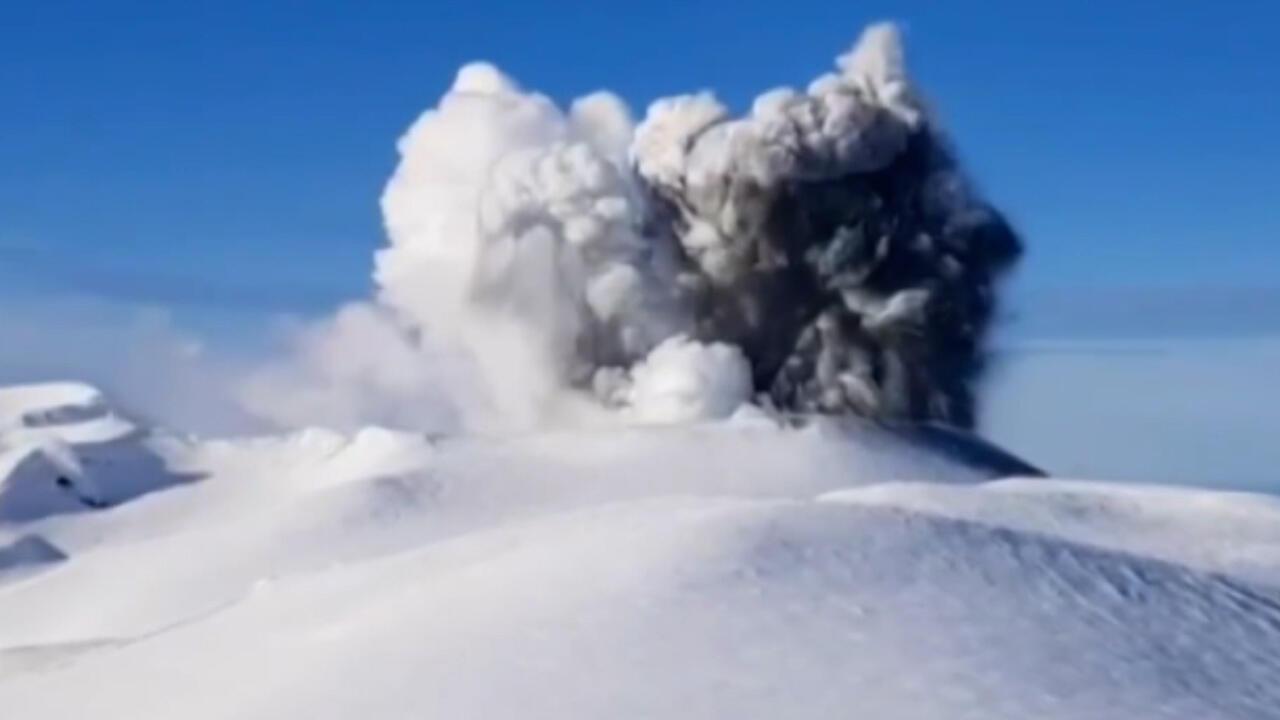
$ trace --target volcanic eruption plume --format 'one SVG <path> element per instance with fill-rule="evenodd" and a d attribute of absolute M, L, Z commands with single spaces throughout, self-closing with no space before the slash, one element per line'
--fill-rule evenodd
<path fill-rule="evenodd" d="M 397 347 L 386 352 L 403 376 L 406 357 L 421 357 L 424 379 L 441 357 L 464 358 L 490 408 L 526 424 L 571 414 L 659 421 L 725 416 L 747 401 L 784 412 L 850 413 L 878 420 L 933 421 L 971 428 L 986 336 L 996 305 L 996 282 L 1021 253 L 1018 236 L 965 178 L 938 126 L 907 77 L 898 32 L 891 25 L 877 25 L 803 92 L 784 88 L 765 93 L 739 118 L 707 92 L 657 100 L 637 125 L 621 99 L 598 92 L 562 110 L 544 96 L 524 91 L 491 64 L 466 65 L 437 106 L 422 115 L 399 142 L 401 161 L 381 200 L 390 244 L 376 256 L 377 300 L 358 313 L 392 332 L 360 332 L 361 338 L 394 336 Z M 329 363 L 304 360 L 309 380 L 335 391 L 353 376 L 382 374 L 377 362 L 335 375 Z M 389 406 L 419 396 L 399 383 L 364 383 L 387 391 Z M 351 309 L 328 332 L 351 326 Z M 279 374 L 258 388 L 281 387 Z"/>

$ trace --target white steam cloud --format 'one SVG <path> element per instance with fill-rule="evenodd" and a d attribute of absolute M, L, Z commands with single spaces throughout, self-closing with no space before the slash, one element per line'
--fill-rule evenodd
<path fill-rule="evenodd" d="M 805 92 L 774 90 L 759 97 L 748 115 L 737 120 L 709 93 L 658 100 L 637 127 L 624 102 L 609 93 L 593 93 L 563 110 L 543 95 L 523 90 L 494 66 L 480 63 L 464 66 L 438 105 L 422 114 L 399 142 L 400 162 L 381 199 L 389 245 L 376 256 L 377 297 L 300 334 L 296 356 L 263 371 L 245 390 L 250 409 L 279 422 L 348 426 L 368 421 L 444 430 L 463 425 L 525 427 L 547 423 L 666 422 L 725 417 L 750 401 L 788 411 L 850 412 L 887 420 L 937 420 L 965 426 L 973 423 L 972 385 L 980 371 L 982 339 L 993 308 L 995 277 L 1016 258 L 1019 242 L 1000 217 L 965 183 L 906 76 L 897 30 L 885 25 L 872 27 L 833 72 L 816 79 Z"/>

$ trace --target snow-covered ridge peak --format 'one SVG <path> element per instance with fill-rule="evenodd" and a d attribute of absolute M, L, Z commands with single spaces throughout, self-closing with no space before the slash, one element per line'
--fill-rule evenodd
<path fill-rule="evenodd" d="M 165 464 L 147 444 L 148 433 L 115 411 L 102 393 L 92 386 L 72 381 L 0 387 L 0 525 L 84 510 L 106 507 L 174 483 L 175 477 L 163 469 Z"/>
<path fill-rule="evenodd" d="M 0 387 L 0 441 L 20 438 L 57 440 L 73 444 L 105 442 L 123 437 L 136 431 L 137 427 L 114 410 L 100 391 L 87 384 L 71 382 L 57 382 Z"/>

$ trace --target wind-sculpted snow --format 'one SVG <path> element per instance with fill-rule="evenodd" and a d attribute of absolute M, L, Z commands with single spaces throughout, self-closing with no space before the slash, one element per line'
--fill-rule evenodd
<path fill-rule="evenodd" d="M 168 473 L 202 478 L 107 508 L 0 523 L 0 669 L 0 706 L 26 720 L 85 717 L 200 718 L 755 718 L 1275 718 L 1280 691 L 1280 504 L 1260 496 L 1037 479 L 990 480 L 1017 466 L 993 453 L 956 453 L 956 437 L 935 453 L 926 434 L 907 437 L 863 423 L 822 421 L 786 426 L 762 415 L 740 414 L 727 423 L 434 439 L 374 428 L 350 435 L 318 430 L 257 439 L 189 441 L 151 433 L 147 442 Z"/>
<path fill-rule="evenodd" d="M 149 445 L 148 433 L 113 410 L 97 389 L 76 383 L 48 383 L 0 388 L 0 522 L 40 519 L 45 516 L 105 507 L 189 479 L 167 472 L 156 452 Z"/>
<path fill-rule="evenodd" d="M 250 408 L 288 427 L 313 422 L 352 428 L 371 421 L 422 430 L 662 423 L 728 416 L 746 402 L 785 412 L 848 414 L 890 421 L 933 421 L 972 428 L 987 331 L 995 312 L 997 280 L 1017 259 L 1022 244 L 998 211 L 983 200 L 962 172 L 936 119 L 924 105 L 907 74 L 897 29 L 878 24 L 806 90 L 776 89 L 759 96 L 746 116 L 736 118 L 709 92 L 656 100 L 637 126 L 621 99 L 601 91 L 561 108 L 484 62 L 465 65 L 439 103 L 415 121 L 399 143 L 400 162 L 381 199 L 389 246 L 376 254 L 374 302 L 353 305 L 300 337 L 296 356 L 268 367 L 244 392 Z"/>

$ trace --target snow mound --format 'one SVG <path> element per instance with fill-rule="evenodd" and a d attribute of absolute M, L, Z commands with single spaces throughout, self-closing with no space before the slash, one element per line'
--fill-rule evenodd
<path fill-rule="evenodd" d="M 0 576 L 19 570 L 59 562 L 66 559 L 66 555 L 60 550 L 43 538 L 37 535 L 28 535 L 21 537 L 6 545 L 0 546 Z"/>
<path fill-rule="evenodd" d="M 1017 464 L 962 436 L 899 432 L 831 420 L 787 426 L 741 412 L 727 422 L 488 437 L 434 438 L 373 428 L 350 435 L 316 429 L 272 437 L 194 442 L 146 432 L 130 441 L 150 454 L 161 477 L 202 477 L 96 511 L 0 519 L 0 705 L 26 720 L 81 717 L 182 718 L 778 718 L 888 717 L 899 718 L 1275 718 L 1280 694 L 1280 501 L 1250 495 L 1006 477 Z"/>
<path fill-rule="evenodd" d="M 31 718 L 70 717 L 89 707 L 116 717 L 163 718 L 180 702 L 187 718 L 512 717 L 847 717 L 852 711 L 872 717 L 1094 718 L 1099 717 L 1271 717 L 1280 695 L 1275 685 L 1280 618 L 1274 595 L 1237 581 L 1176 565 L 977 524 L 879 508 L 826 503 L 702 497 L 657 499 L 594 507 L 480 531 L 372 561 L 261 582 L 240 598 L 152 634 L 98 652 L 90 647 L 57 671 L 16 673 L 0 685 L 0 699 Z"/>
<path fill-rule="evenodd" d="M 889 483 L 835 492 L 821 497 L 823 501 L 885 507 L 1047 536 L 1085 545 L 1156 558 L 1263 584 L 1280 585 L 1280 498 L 1245 493 L 1062 480 L 1005 480 L 966 488 L 932 484 Z"/>

